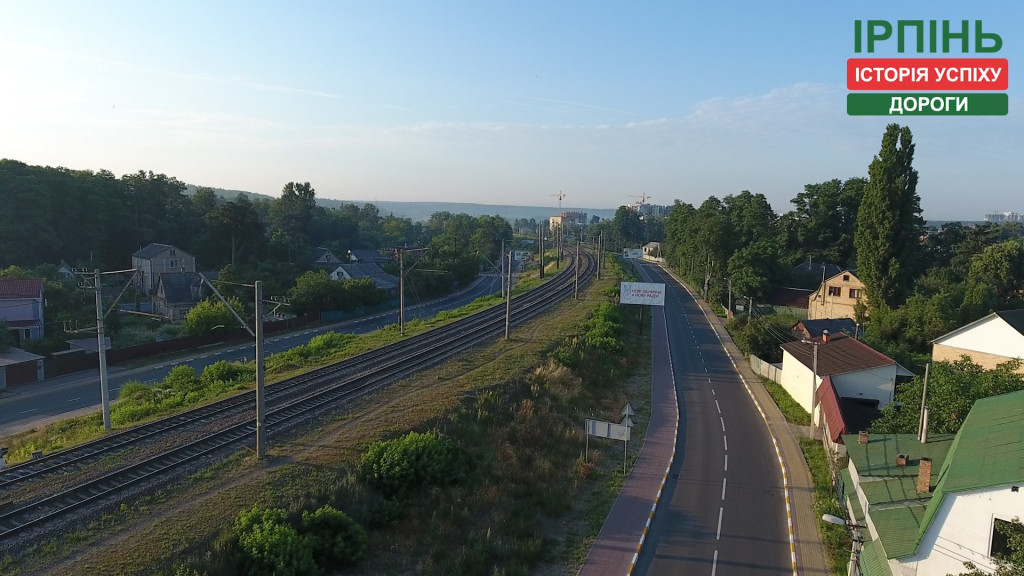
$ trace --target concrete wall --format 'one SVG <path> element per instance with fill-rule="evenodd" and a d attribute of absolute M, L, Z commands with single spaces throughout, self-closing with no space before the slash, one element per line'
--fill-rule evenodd
<path fill-rule="evenodd" d="M 892 401 L 895 379 L 897 375 L 897 365 L 893 364 L 845 374 L 832 375 L 831 379 L 840 397 L 857 398 L 862 399 L 875 400 L 879 401 L 879 409 L 883 408 Z"/>
<path fill-rule="evenodd" d="M 961 332 L 943 336 L 936 341 L 936 345 L 941 345 L 964 350 L 971 350 L 1004 357 L 1015 358 L 1024 357 L 1024 336 L 996 315 L 991 315 L 977 322 Z"/>
<path fill-rule="evenodd" d="M 784 350 L 783 355 L 781 384 L 786 390 L 809 414 L 812 410 L 813 392 L 820 384 L 822 379 L 814 375 L 812 380 L 812 370 L 797 360 L 788 352 Z"/>

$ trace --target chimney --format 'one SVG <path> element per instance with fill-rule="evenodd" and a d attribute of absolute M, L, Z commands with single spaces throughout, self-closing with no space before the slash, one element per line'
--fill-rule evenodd
<path fill-rule="evenodd" d="M 932 460 L 927 457 L 921 457 L 919 463 L 919 470 L 917 488 L 917 493 L 927 493 L 931 491 L 930 478 L 932 471 Z"/>
<path fill-rule="evenodd" d="M 858 439 L 858 444 L 867 444 L 869 441 L 868 432 L 865 430 L 863 430 L 859 432 Z"/>
<path fill-rule="evenodd" d="M 822 333 L 822 341 L 825 342 L 829 342 L 830 338 L 830 332 L 827 330 L 823 330 Z"/>
<path fill-rule="evenodd" d="M 905 454 L 898 454 L 895 461 L 895 464 L 900 467 L 905 467 L 908 462 L 908 456 Z"/>

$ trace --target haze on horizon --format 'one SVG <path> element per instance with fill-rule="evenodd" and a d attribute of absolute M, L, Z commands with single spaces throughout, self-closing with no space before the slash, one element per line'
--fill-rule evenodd
<path fill-rule="evenodd" d="M 286 5 L 184 1 L 168 5 L 103 2 L 6 3 L 0 26 L 0 156 L 34 164 L 125 173 L 151 169 L 193 184 L 277 195 L 287 181 L 310 181 L 320 197 L 344 200 L 467 202 L 498 205 L 555 206 L 554 193 L 565 192 L 564 206 L 612 209 L 645 193 L 656 204 L 693 203 L 746 190 L 766 195 L 777 212 L 785 212 L 805 184 L 865 175 L 888 122 L 912 127 L 924 218 L 931 220 L 979 220 L 988 211 L 1024 211 L 1021 103 L 1014 85 L 1015 62 L 1020 62 L 1024 7 L 1006 0 L 975 7 L 947 1 L 895 8 L 879 0 L 847 5 L 825 3 L 779 7 L 749 1 L 742 6 L 670 1 L 623 5 L 584 2 L 414 3 L 297 2 Z M 981 20 L 1004 40 L 999 56 L 1010 60 L 1010 115 L 1003 117 L 847 117 L 845 67 L 853 52 L 853 21 L 859 19 Z"/>

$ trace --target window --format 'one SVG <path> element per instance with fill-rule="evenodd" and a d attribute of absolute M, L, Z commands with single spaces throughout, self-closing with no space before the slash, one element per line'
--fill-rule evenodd
<path fill-rule="evenodd" d="M 861 296 L 861 290 L 859 289 L 851 289 L 853 288 L 849 289 L 849 297 L 852 298 L 859 299 Z"/>
<path fill-rule="evenodd" d="M 990 556 L 1008 556 L 1011 552 L 1009 545 L 1009 535 L 1013 530 L 1013 523 L 996 518 L 993 526 L 990 551 Z"/>
<path fill-rule="evenodd" d="M 841 296 L 841 288 L 836 286 L 829 286 L 828 289 L 828 295 L 831 296 Z"/>
<path fill-rule="evenodd" d="M 850 275 L 843 275 L 843 281 L 845 282 L 849 282 L 850 280 Z"/>
<path fill-rule="evenodd" d="M 177 260 L 173 259 L 170 259 L 168 263 L 168 267 L 172 269 L 177 268 L 178 264 Z"/>
<path fill-rule="evenodd" d="M 173 248 L 172 247 L 169 251 L 169 255 L 171 256 L 175 256 L 176 254 L 176 250 Z"/>

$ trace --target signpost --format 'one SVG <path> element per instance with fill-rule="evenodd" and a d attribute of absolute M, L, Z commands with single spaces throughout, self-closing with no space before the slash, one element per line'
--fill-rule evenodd
<path fill-rule="evenodd" d="M 628 458 L 628 442 L 630 438 L 633 425 L 632 419 L 629 417 L 635 414 L 631 406 L 628 402 L 621 412 L 624 418 L 620 424 L 617 424 L 598 420 L 586 419 L 585 424 L 586 439 L 585 460 L 589 458 L 589 437 L 591 436 L 607 438 L 615 440 L 620 440 L 624 442 L 624 457 L 623 472 L 625 475 Z"/>

